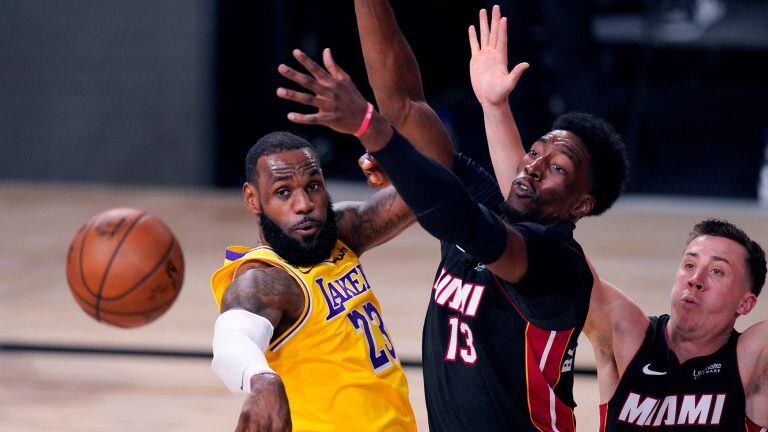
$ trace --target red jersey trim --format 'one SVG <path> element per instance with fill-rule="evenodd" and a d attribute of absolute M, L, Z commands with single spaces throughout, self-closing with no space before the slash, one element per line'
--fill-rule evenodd
<path fill-rule="evenodd" d="M 748 432 L 767 432 L 767 428 L 763 427 L 760 426 L 756 424 L 747 417 L 745 417 L 745 431 Z"/>
<path fill-rule="evenodd" d="M 544 432 L 575 432 L 575 423 L 573 410 L 556 396 L 553 390 L 560 378 L 561 370 L 561 361 L 568 347 L 568 342 L 574 330 L 550 331 L 541 329 L 528 322 L 525 333 L 526 377 L 527 396 L 530 420 L 538 430 Z"/>

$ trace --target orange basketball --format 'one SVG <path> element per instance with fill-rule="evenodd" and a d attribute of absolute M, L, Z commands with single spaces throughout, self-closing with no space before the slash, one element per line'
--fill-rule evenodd
<path fill-rule="evenodd" d="M 130 208 L 115 208 L 95 215 L 76 234 L 70 246 L 67 261 L 67 280 L 72 294 L 81 308 L 97 321 L 120 327 L 137 327 L 153 321 L 171 307 L 179 292 L 184 278 L 184 260 L 180 245 L 171 231 L 161 220 L 143 211 Z"/>

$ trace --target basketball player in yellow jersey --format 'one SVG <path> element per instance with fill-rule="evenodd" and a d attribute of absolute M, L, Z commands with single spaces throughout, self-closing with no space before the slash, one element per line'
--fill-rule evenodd
<path fill-rule="evenodd" d="M 363 252 L 396 236 L 416 219 L 391 186 L 376 193 L 367 202 L 331 204 L 317 157 L 309 142 L 283 131 L 263 136 L 248 152 L 243 196 L 247 209 L 259 219 L 260 244 L 253 247 L 229 247 L 226 264 L 212 275 L 211 285 L 221 313 L 215 325 L 213 370 L 231 390 L 248 392 L 236 431 L 274 431 L 291 430 L 324 431 L 415 431 L 415 421 L 408 399 L 407 383 L 379 305 L 357 257 Z M 342 114 L 338 122 L 365 135 L 366 118 L 351 114 L 356 107 L 333 107 Z M 314 75 L 317 85 L 331 85 L 341 92 L 357 91 L 347 77 Z M 438 160 L 453 160 L 452 147 L 428 142 L 420 150 Z M 311 72 L 322 69 L 298 50 L 293 55 Z M 324 60 L 332 63 L 329 51 Z"/>

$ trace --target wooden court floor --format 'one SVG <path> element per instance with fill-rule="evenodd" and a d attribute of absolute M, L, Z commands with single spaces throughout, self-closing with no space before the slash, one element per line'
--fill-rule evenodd
<path fill-rule="evenodd" d="M 216 310 L 208 285 L 208 276 L 222 262 L 225 245 L 253 243 L 255 220 L 242 207 L 239 192 L 204 189 L 167 189 L 0 182 L 0 343 L 17 343 L 152 348 L 170 350 L 209 350 Z M 208 360 L 125 356 L 0 352 L 0 431 L 233 431 L 243 397 L 229 393 L 210 370 Z M 161 217 L 173 230 L 181 243 L 186 259 L 186 276 L 181 294 L 169 312 L 154 323 L 138 329 L 124 330 L 101 325 L 82 313 L 68 292 L 64 269 L 68 244 L 83 222 L 97 212 L 120 205 L 141 208 Z M 724 217 L 746 229 L 759 242 L 768 247 L 768 211 L 748 202 L 644 197 L 626 197 L 604 216 L 579 222 L 576 236 L 601 274 L 627 291 L 649 315 L 667 312 L 670 286 L 690 227 L 702 217 Z M 419 359 L 421 326 L 438 257 L 438 243 L 416 226 L 395 240 L 361 257 L 383 309 L 401 358 Z M 597 385 L 593 376 L 578 376 L 576 386 L 578 430 L 597 430 Z M 427 430 L 420 369 L 407 369 L 411 396 L 421 430 Z M 336 200 L 364 198 L 368 192 L 364 187 L 333 183 L 330 188 Z M 764 297 L 753 312 L 737 324 L 739 329 L 766 317 L 768 310 Z M 578 352 L 576 367 L 591 368 L 594 363 L 589 344 L 583 339 Z"/>

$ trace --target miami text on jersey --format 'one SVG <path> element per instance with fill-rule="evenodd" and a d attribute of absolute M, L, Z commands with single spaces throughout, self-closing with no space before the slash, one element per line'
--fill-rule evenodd
<path fill-rule="evenodd" d="M 485 286 L 471 283 L 466 283 L 460 278 L 450 274 L 443 268 L 440 275 L 436 280 L 433 286 L 435 302 L 442 306 L 446 306 L 464 315 L 474 317 L 477 311 Z"/>
<path fill-rule="evenodd" d="M 630 393 L 624 403 L 619 416 L 619 421 L 640 426 L 704 425 L 719 425 L 726 399 L 726 394 L 703 394 L 669 395 L 663 398 L 645 397 L 636 393 Z"/>

